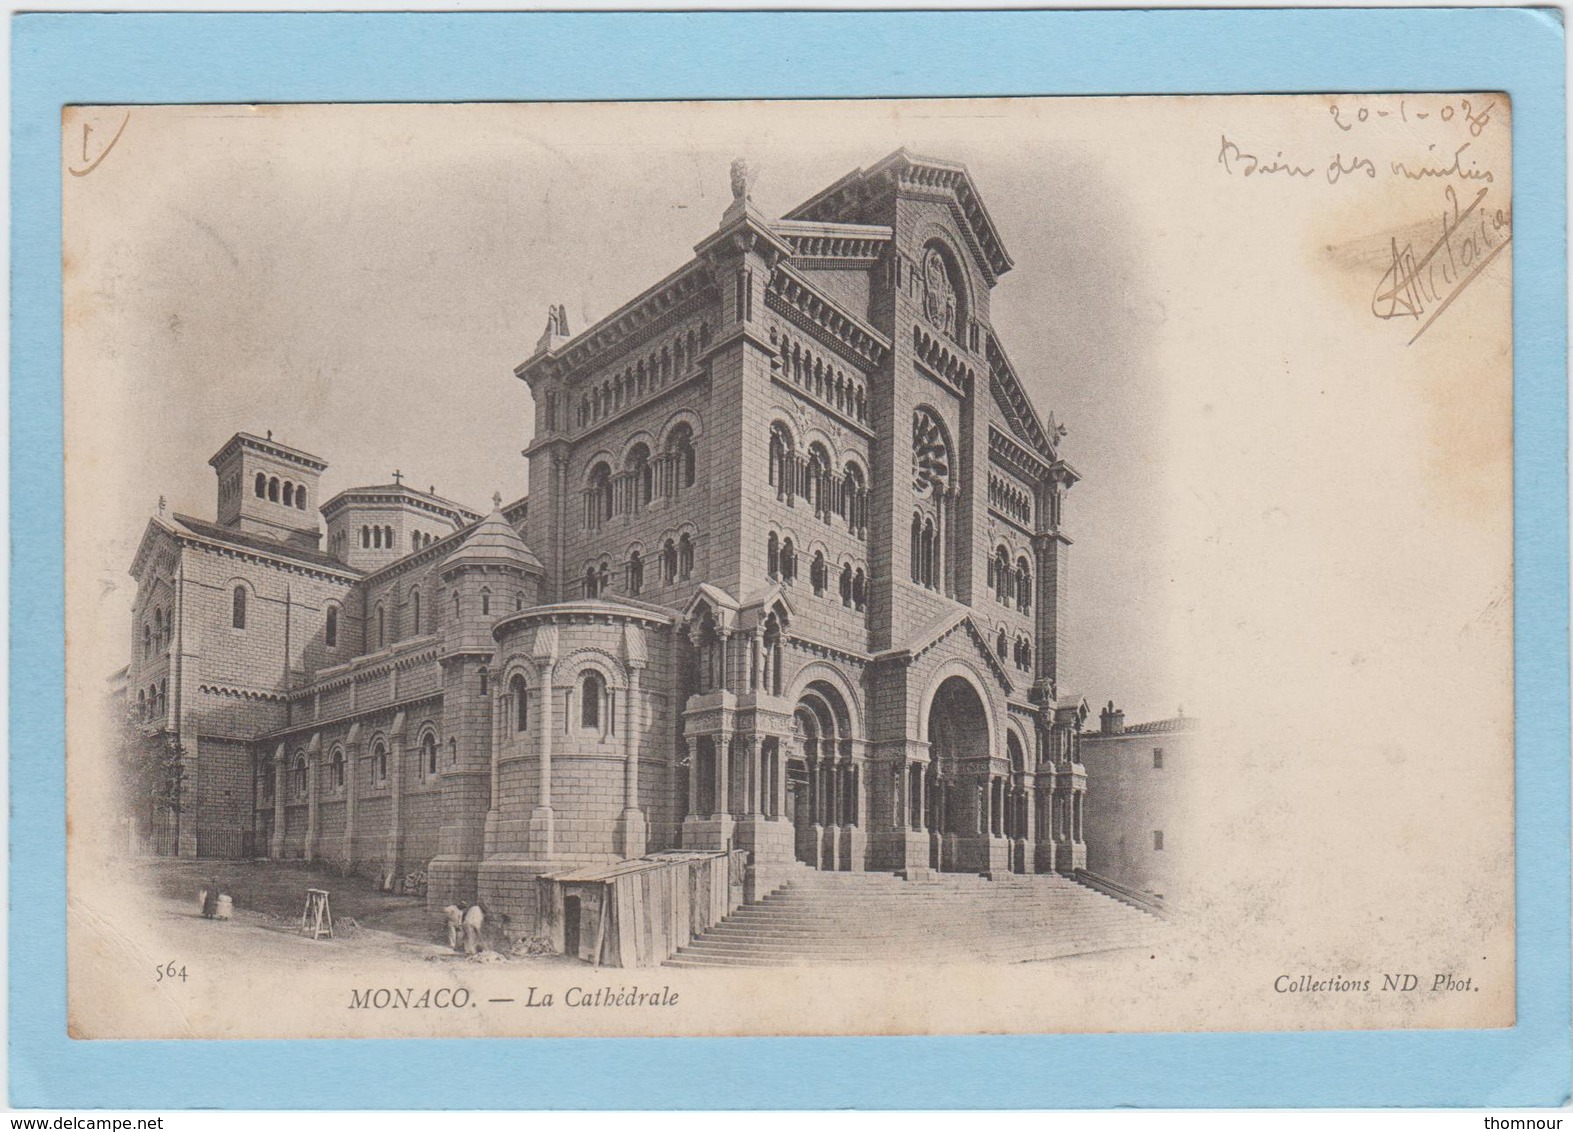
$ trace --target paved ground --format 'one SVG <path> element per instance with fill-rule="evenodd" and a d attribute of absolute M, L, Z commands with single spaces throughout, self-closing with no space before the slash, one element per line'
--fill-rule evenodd
<path fill-rule="evenodd" d="M 498 941 L 488 938 L 488 953 L 473 959 L 449 950 L 442 916 L 426 910 L 424 898 L 377 892 L 366 878 L 343 876 L 329 867 L 298 862 L 194 861 L 155 859 L 127 866 L 126 882 L 141 890 L 163 932 L 207 952 L 243 952 L 253 958 L 298 959 L 306 951 L 327 965 L 354 964 L 370 958 L 391 957 L 416 961 L 498 962 L 580 966 L 579 961 L 551 955 L 528 955 L 497 947 Z M 307 888 L 327 889 L 336 926 L 334 939 L 310 940 L 299 933 Z M 210 921 L 200 916 L 197 894 L 213 880 L 234 899 L 234 918 L 227 922 Z"/>

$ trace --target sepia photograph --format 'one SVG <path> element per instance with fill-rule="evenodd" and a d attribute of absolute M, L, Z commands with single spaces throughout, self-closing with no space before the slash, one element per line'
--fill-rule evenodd
<path fill-rule="evenodd" d="M 1490 1028 L 1515 1020 L 1511 105 L 1505 93 L 727 102 L 68 106 L 62 114 L 69 1024 L 76 1039 L 944 1034 Z"/>

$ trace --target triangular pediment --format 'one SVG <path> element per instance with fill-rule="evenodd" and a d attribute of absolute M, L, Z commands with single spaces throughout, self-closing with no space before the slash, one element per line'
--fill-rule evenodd
<path fill-rule="evenodd" d="M 1007 670 L 995 653 L 986 635 L 977 624 L 969 610 L 957 610 L 913 634 L 904 648 L 892 651 L 908 653 L 911 661 L 916 661 L 949 639 L 958 635 L 965 636 L 972 644 L 998 682 L 1003 692 L 1008 696 L 1014 691 L 1014 685 Z"/>
<path fill-rule="evenodd" d="M 865 205 L 885 191 L 946 201 L 970 254 L 991 286 L 1014 265 L 966 167 L 958 163 L 916 155 L 902 148 L 866 170 L 856 169 L 787 214 L 784 220 L 829 223 L 869 223 Z"/>
<path fill-rule="evenodd" d="M 1011 432 L 1032 451 L 1047 461 L 1053 462 L 1058 459 L 1057 445 L 1066 430 L 1055 421 L 1051 412 L 1047 426 L 1040 420 L 1034 407 L 1003 348 L 990 332 L 986 338 L 986 353 L 989 364 L 991 394 Z"/>

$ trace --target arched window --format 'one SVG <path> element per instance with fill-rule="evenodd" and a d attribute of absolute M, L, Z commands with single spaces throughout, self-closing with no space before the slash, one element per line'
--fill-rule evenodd
<path fill-rule="evenodd" d="M 675 541 L 669 538 L 665 542 L 663 548 L 663 568 L 665 580 L 669 585 L 676 581 L 678 568 L 678 554 Z"/>
<path fill-rule="evenodd" d="M 459 614 L 459 593 L 456 589 L 453 594 L 453 612 L 454 620 L 458 620 Z"/>
<path fill-rule="evenodd" d="M 643 578 L 643 564 L 639 550 L 635 549 L 631 551 L 627 567 L 627 588 L 630 595 L 638 596 L 642 590 Z"/>
<path fill-rule="evenodd" d="M 374 782 L 381 783 L 387 780 L 388 767 L 387 750 L 383 742 L 379 739 L 373 746 L 372 766 Z"/>
<path fill-rule="evenodd" d="M 345 758 L 344 749 L 335 746 L 331 756 L 331 776 L 332 788 L 336 791 L 342 790 L 345 785 Z"/>
<path fill-rule="evenodd" d="M 515 599 L 515 608 L 516 612 L 522 611 L 524 607 L 524 601 L 522 592 L 516 592 Z"/>
<path fill-rule="evenodd" d="M 782 579 L 787 582 L 793 582 L 796 577 L 796 556 L 792 538 L 788 537 L 783 539 L 781 546 L 780 559 L 780 570 Z"/>
<path fill-rule="evenodd" d="M 286 480 L 283 485 L 282 500 L 283 505 L 287 507 L 294 507 L 294 486 L 292 482 Z"/>
<path fill-rule="evenodd" d="M 293 790 L 296 798 L 305 798 L 308 793 L 308 765 L 306 755 L 302 752 L 297 752 L 293 766 Z"/>
<path fill-rule="evenodd" d="M 828 491 L 830 474 L 830 464 L 828 454 L 822 445 L 815 443 L 809 446 L 806 479 L 803 490 L 804 497 L 814 505 L 816 516 L 828 516 L 831 510 Z"/>
<path fill-rule="evenodd" d="M 1022 643 L 1022 666 L 1024 670 L 1031 671 L 1032 667 L 1032 647 L 1029 640 L 1024 639 Z"/>
<path fill-rule="evenodd" d="M 866 483 L 861 469 L 855 464 L 849 462 L 844 468 L 839 513 L 847 522 L 849 530 L 857 533 L 866 527 L 867 495 Z"/>
<path fill-rule="evenodd" d="M 481 591 L 481 612 L 483 616 L 489 616 L 491 595 L 489 588 L 483 587 Z"/>
<path fill-rule="evenodd" d="M 839 592 L 843 606 L 850 606 L 852 602 L 852 592 L 853 570 L 850 563 L 845 563 L 842 569 L 839 582 Z"/>
<path fill-rule="evenodd" d="M 448 747 L 450 759 L 450 764 L 457 764 L 458 760 L 457 748 L 455 739 L 451 737 L 448 741 Z"/>
<path fill-rule="evenodd" d="M 920 512 L 914 512 L 911 525 L 910 562 L 911 580 L 921 584 L 923 575 L 922 516 Z"/>
<path fill-rule="evenodd" d="M 383 606 L 379 603 L 375 608 L 374 618 L 376 629 L 376 642 L 379 649 L 386 646 L 386 618 Z"/>
<path fill-rule="evenodd" d="M 1031 572 L 1026 556 L 1021 556 L 1017 560 L 1015 583 L 1017 605 L 1023 613 L 1029 612 L 1031 607 Z"/>
<path fill-rule="evenodd" d="M 297 510 L 306 510 L 306 490 L 304 485 L 298 485 L 296 489 L 295 498 L 295 505 Z"/>
<path fill-rule="evenodd" d="M 516 732 L 523 732 L 528 730 L 529 722 L 529 710 L 527 688 L 524 678 L 519 675 L 515 675 L 510 682 L 510 690 L 514 703 L 514 727 Z"/>
<path fill-rule="evenodd" d="M 421 745 L 423 774 L 428 777 L 436 776 L 437 770 L 437 742 L 433 733 L 429 731 L 423 736 Z"/>
<path fill-rule="evenodd" d="M 864 571 L 860 566 L 854 576 L 852 583 L 852 596 L 854 608 L 859 611 L 864 610 L 867 600 L 867 583 Z"/>
<path fill-rule="evenodd" d="M 827 569 L 823 552 L 816 550 L 811 565 L 811 582 L 813 593 L 817 596 L 822 596 L 827 586 Z"/>
<path fill-rule="evenodd" d="M 369 549 L 371 544 L 370 541 L 370 527 L 363 525 L 360 531 L 360 545 L 362 549 Z"/>
<path fill-rule="evenodd" d="M 996 600 L 1003 604 L 1010 604 L 1011 576 L 1008 555 L 1005 546 L 999 546 L 995 553 L 992 573 L 996 594 Z"/>
<path fill-rule="evenodd" d="M 267 477 L 263 472 L 257 472 L 255 479 L 255 494 L 257 498 L 266 498 L 267 488 Z"/>
<path fill-rule="evenodd" d="M 138 718 L 145 718 L 147 713 L 147 697 L 144 691 L 139 689 L 138 694 L 138 707 L 137 712 Z"/>
<path fill-rule="evenodd" d="M 412 635 L 420 635 L 422 630 L 421 611 L 421 595 L 419 589 L 415 588 L 411 592 L 410 596 L 412 625 Z"/>
<path fill-rule="evenodd" d="M 164 647 L 166 636 L 166 631 L 162 608 L 156 606 L 154 617 L 154 625 L 153 642 L 155 649 L 162 651 Z"/>
<path fill-rule="evenodd" d="M 384 547 L 392 550 L 395 546 L 395 534 L 394 529 L 390 526 L 383 527 L 384 533 Z"/>
<path fill-rule="evenodd" d="M 382 532 L 383 528 L 380 526 L 374 526 L 372 529 L 372 545 L 374 549 L 382 549 Z"/>
<path fill-rule="evenodd" d="M 591 470 L 586 495 L 586 526 L 595 527 L 612 516 L 613 510 L 613 496 L 610 469 L 606 463 L 600 462 Z"/>
<path fill-rule="evenodd" d="M 585 598 L 594 598 L 598 596 L 599 578 L 595 565 L 591 564 L 586 567 L 583 584 L 583 590 Z"/>
<path fill-rule="evenodd" d="M 785 498 L 790 492 L 794 454 L 792 437 L 784 425 L 777 423 L 771 426 L 768 451 L 768 469 L 769 483 L 776 488 L 778 498 Z"/>
<path fill-rule="evenodd" d="M 153 645 L 152 632 L 150 626 L 144 623 L 143 630 L 143 654 L 145 660 L 151 657 Z"/>
<path fill-rule="evenodd" d="M 696 478 L 696 463 L 692 429 L 688 424 L 682 423 L 674 427 L 667 440 L 667 453 L 674 463 L 677 486 L 686 488 L 694 485 Z"/>
<path fill-rule="evenodd" d="M 601 712 L 605 686 L 604 680 L 598 672 L 591 670 L 585 673 L 581 683 L 581 727 L 598 729 L 601 725 Z"/>
<path fill-rule="evenodd" d="M 489 694 L 489 672 L 486 666 L 482 665 L 478 671 L 480 695 L 484 696 Z"/>
<path fill-rule="evenodd" d="M 337 646 L 338 632 L 338 607 L 329 605 L 326 613 L 325 642 L 327 647 L 332 648 Z"/>
<path fill-rule="evenodd" d="M 691 577 L 694 566 L 694 550 L 692 537 L 685 531 L 678 540 L 678 569 L 679 577 L 683 580 L 687 580 Z"/>
<path fill-rule="evenodd" d="M 625 464 L 625 471 L 630 478 L 632 495 L 635 506 L 642 507 L 646 506 L 651 502 L 653 491 L 653 475 L 649 450 L 644 443 L 635 445 L 629 454 Z"/>
<path fill-rule="evenodd" d="M 232 628 L 244 630 L 247 624 L 247 592 L 245 587 L 241 585 L 234 586 L 232 597 Z"/>
<path fill-rule="evenodd" d="M 268 500 L 274 502 L 278 502 L 279 498 L 279 490 L 280 484 L 277 477 L 271 477 L 268 482 Z"/>
<path fill-rule="evenodd" d="M 776 579 L 780 577 L 780 543 L 777 534 L 773 531 L 767 536 L 767 578 Z"/>
<path fill-rule="evenodd" d="M 1007 639 L 1005 631 L 1002 628 L 998 630 L 996 642 L 996 652 L 999 659 L 1004 660 L 1007 654 Z"/>

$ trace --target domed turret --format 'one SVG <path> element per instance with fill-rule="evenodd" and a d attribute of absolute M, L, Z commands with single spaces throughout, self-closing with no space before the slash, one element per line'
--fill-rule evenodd
<path fill-rule="evenodd" d="M 450 571 L 463 566 L 512 566 L 539 573 L 545 568 L 498 508 L 481 520 L 460 545 L 440 566 L 441 573 L 447 575 Z"/>
<path fill-rule="evenodd" d="M 499 618 L 538 604 L 545 568 L 497 507 L 471 529 L 457 549 L 438 567 L 445 591 L 443 600 L 449 605 L 444 622 L 451 647 L 488 652 L 495 646 L 490 632 Z"/>

